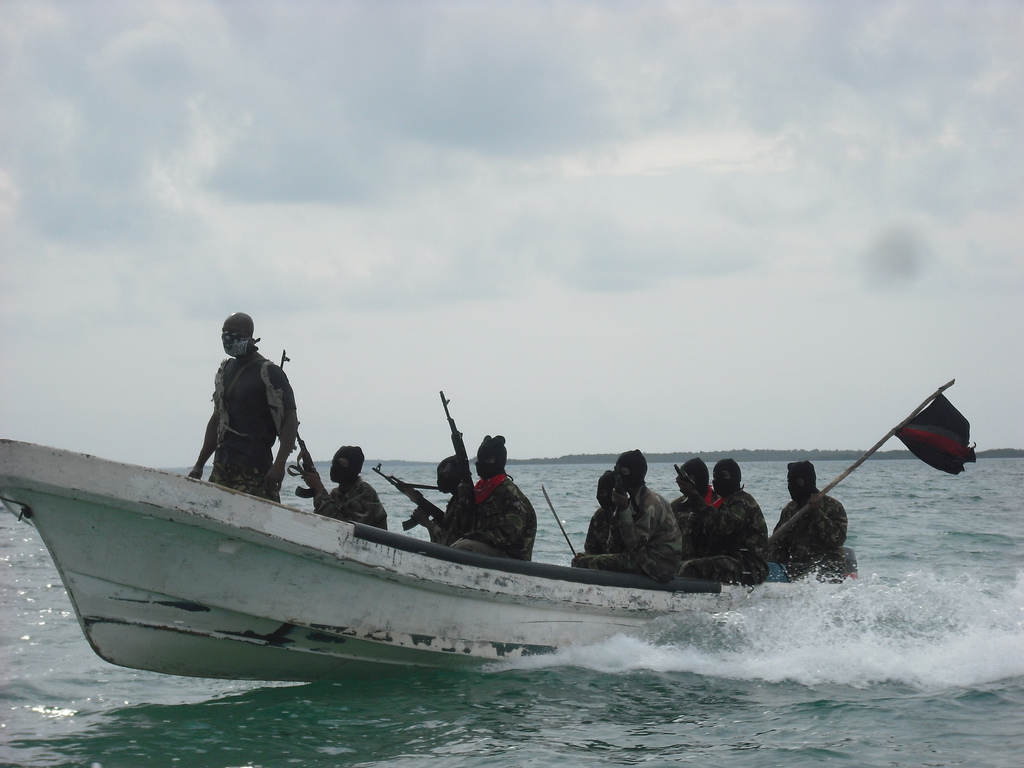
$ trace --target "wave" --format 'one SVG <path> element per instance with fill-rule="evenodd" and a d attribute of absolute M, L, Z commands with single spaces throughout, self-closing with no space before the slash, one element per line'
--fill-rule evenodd
<path fill-rule="evenodd" d="M 659 620 L 643 637 L 618 636 L 590 646 L 565 649 L 554 654 L 518 660 L 502 668 L 535 669 L 570 666 L 614 674 L 645 670 L 769 682 L 793 682 L 810 686 L 831 683 L 861 688 L 880 683 L 902 684 L 925 691 L 976 686 L 1024 675 L 1024 570 L 1012 585 L 991 585 L 970 577 L 948 580 L 927 572 L 912 573 L 896 584 L 872 577 L 840 585 L 797 583 L 783 595 L 756 594 L 740 608 L 719 614 L 695 614 Z"/>

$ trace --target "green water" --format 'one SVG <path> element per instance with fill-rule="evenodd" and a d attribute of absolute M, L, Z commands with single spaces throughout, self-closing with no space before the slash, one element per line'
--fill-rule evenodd
<path fill-rule="evenodd" d="M 1024 528 L 1020 499 L 1024 486 L 1024 460 L 985 460 L 955 478 L 910 461 L 870 461 L 836 489 L 850 516 L 850 543 L 858 551 L 861 579 L 841 586 L 797 585 L 786 599 L 757 599 L 737 612 L 660 621 L 648 633 L 469 673 L 423 673 L 377 681 L 284 685 L 183 679 L 113 667 L 94 656 L 77 625 L 58 575 L 34 529 L 6 514 L 0 517 L 0 764 L 24 766 L 560 766 L 698 765 L 703 766 L 1024 766 Z M 540 530 L 534 559 L 566 564 L 569 549 L 542 499 L 543 482 L 578 547 L 584 535 L 601 466 L 523 466 L 512 473 L 537 506 Z M 785 464 L 744 465 L 745 487 L 759 500 L 772 527 L 785 500 Z M 391 512 L 391 529 L 398 530 L 407 502 L 375 482 Z M 671 497 L 671 468 L 653 465 L 649 485 Z M 432 467 L 404 466 L 392 469 L 412 481 L 429 481 Z M 829 479 L 845 467 L 818 464 L 819 477 Z"/>

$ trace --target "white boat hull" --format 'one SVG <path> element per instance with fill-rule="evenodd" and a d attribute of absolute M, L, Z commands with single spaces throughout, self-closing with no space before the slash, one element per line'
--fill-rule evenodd
<path fill-rule="evenodd" d="M 0 494 L 9 510 L 35 525 L 56 564 L 86 638 L 99 656 L 116 665 L 180 675 L 260 680 L 317 680 L 402 670 L 412 666 L 466 666 L 587 644 L 621 633 L 640 630 L 657 617 L 688 611 L 722 611 L 747 590 L 705 582 L 682 584 L 688 591 L 670 591 L 643 577 L 607 574 L 458 553 L 403 535 L 378 531 L 287 507 L 174 474 L 29 444 L 0 440 Z"/>

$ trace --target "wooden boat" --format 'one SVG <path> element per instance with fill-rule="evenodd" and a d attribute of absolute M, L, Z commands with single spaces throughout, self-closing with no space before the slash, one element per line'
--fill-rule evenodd
<path fill-rule="evenodd" d="M 216 678 L 275 680 L 318 680 L 422 667 L 460 667 L 542 653 L 640 630 L 659 617 L 690 611 L 719 612 L 746 598 L 750 590 L 703 580 L 677 579 L 664 586 L 648 578 L 489 557 L 450 549 L 409 536 L 323 517 L 175 474 L 4 439 L 0 443 L 0 497 L 9 510 L 37 529 L 56 565 L 88 642 L 100 657 L 117 665 L 172 674 Z"/>

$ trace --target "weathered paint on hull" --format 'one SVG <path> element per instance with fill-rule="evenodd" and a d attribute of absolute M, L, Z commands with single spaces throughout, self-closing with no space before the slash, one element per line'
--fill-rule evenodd
<path fill-rule="evenodd" d="M 619 633 L 638 630 L 658 616 L 685 611 L 725 610 L 738 592 L 691 593 L 577 582 L 503 570 L 503 561 L 477 557 L 478 564 L 451 562 L 415 550 L 431 548 L 405 536 L 360 531 L 360 527 L 279 505 L 173 474 L 27 444 L 0 440 L 0 494 L 16 514 L 26 508 L 58 568 L 86 637 L 99 656 L 118 665 L 181 675 L 240 679 L 293 680 L 328 679 L 419 666 L 467 666 L 595 642 Z"/>
<path fill-rule="evenodd" d="M 83 592 L 83 579 L 72 575 L 77 595 L 90 594 L 90 600 L 78 600 L 79 611 L 85 602 L 95 610 L 80 613 L 88 640 L 98 655 L 110 662 L 122 666 L 171 674 L 215 678 L 299 681 L 344 678 L 387 671 L 401 672 L 412 666 L 425 666 L 420 650 L 346 636 L 333 627 L 306 627 L 177 601 L 150 593 L 138 593 L 130 598 L 135 609 L 118 618 L 111 610 L 97 611 L 104 601 L 100 584 L 93 583 Z M 112 608 L 111 602 L 124 599 L 126 591 L 108 583 L 109 594 L 105 608 Z M 450 658 L 446 667 L 480 663 L 472 656 Z M 194 614 L 182 618 L 182 610 Z"/>

